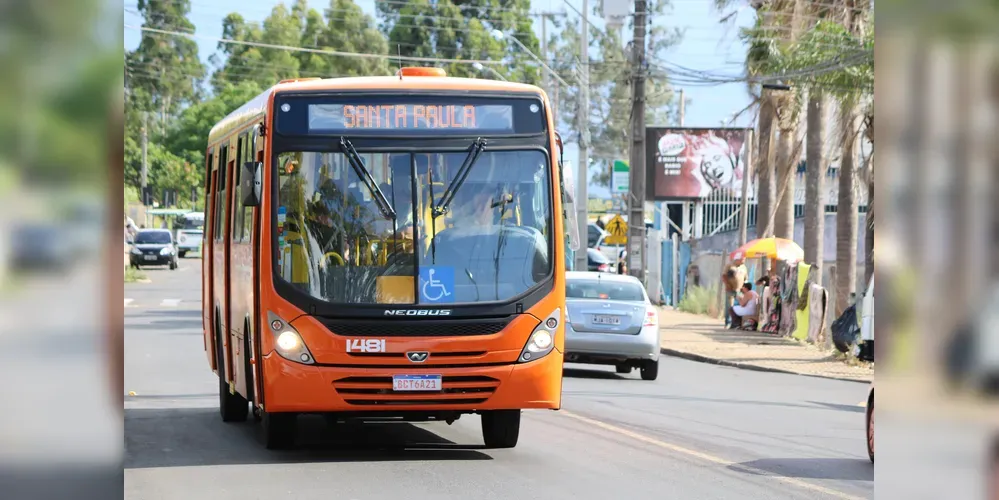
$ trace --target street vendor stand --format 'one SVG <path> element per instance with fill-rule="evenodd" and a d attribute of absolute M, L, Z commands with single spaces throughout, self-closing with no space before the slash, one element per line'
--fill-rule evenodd
<path fill-rule="evenodd" d="M 760 259 L 765 275 L 769 277 L 769 285 L 757 292 L 760 297 L 758 322 L 758 330 L 776 333 L 783 331 L 781 325 L 788 326 L 786 302 L 793 296 L 798 284 L 796 279 L 792 279 L 787 272 L 804 259 L 804 251 L 794 242 L 785 238 L 770 237 L 752 240 L 729 254 L 730 260 L 741 259 Z M 784 269 L 779 268 L 781 263 L 785 264 Z"/>

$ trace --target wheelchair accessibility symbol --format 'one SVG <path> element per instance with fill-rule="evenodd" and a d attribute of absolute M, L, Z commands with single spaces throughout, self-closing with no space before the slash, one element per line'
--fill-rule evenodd
<path fill-rule="evenodd" d="M 420 267 L 420 279 L 421 303 L 449 303 L 454 302 L 454 273 L 453 268 L 447 267 L 428 267 Z"/>

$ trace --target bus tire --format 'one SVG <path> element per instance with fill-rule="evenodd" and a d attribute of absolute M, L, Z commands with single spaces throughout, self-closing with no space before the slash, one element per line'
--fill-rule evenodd
<path fill-rule="evenodd" d="M 261 410 L 261 425 L 262 437 L 265 447 L 270 450 L 279 450 L 292 448 L 295 443 L 297 431 L 297 415 L 294 413 L 272 413 Z"/>
<path fill-rule="evenodd" d="M 521 418 L 521 410 L 498 410 L 485 412 L 481 415 L 483 439 L 487 448 L 512 448 L 518 443 Z"/>
<path fill-rule="evenodd" d="M 874 463 L 874 401 L 873 388 L 869 395 L 866 411 L 866 436 L 867 448 L 869 459 L 872 464 Z"/>
<path fill-rule="evenodd" d="M 225 422 L 239 422 L 246 421 L 248 416 L 249 410 L 248 402 L 244 397 L 237 393 L 230 393 L 224 367 L 224 359 L 221 336 L 221 329 L 216 321 L 216 364 L 218 368 L 219 377 L 219 401 L 221 418 Z"/>

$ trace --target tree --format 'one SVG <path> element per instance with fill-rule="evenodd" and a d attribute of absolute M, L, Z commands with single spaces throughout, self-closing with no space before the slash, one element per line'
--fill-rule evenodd
<path fill-rule="evenodd" d="M 280 3 L 261 24 L 246 21 L 240 13 L 230 13 L 223 22 L 223 37 L 241 41 L 365 54 L 388 54 L 388 45 L 384 35 L 377 30 L 374 20 L 351 0 L 331 0 L 324 17 L 319 11 L 309 8 L 306 0 L 296 0 L 291 9 Z M 219 93 L 227 84 L 248 81 L 254 82 L 261 88 L 268 88 L 283 79 L 302 77 L 340 77 L 390 74 L 387 59 L 349 56 L 331 56 L 316 53 L 227 43 L 219 43 L 219 52 L 211 58 L 218 69 L 212 76 L 212 87 Z"/>
<path fill-rule="evenodd" d="M 598 185 L 609 186 L 611 166 L 616 159 L 628 158 L 632 100 L 631 75 L 634 70 L 631 64 L 630 48 L 623 43 L 621 30 L 601 31 L 590 25 L 589 39 L 591 46 L 596 48 L 596 56 L 585 62 L 589 67 L 589 90 L 590 112 L 585 121 L 589 125 L 591 156 L 606 167 L 595 173 L 590 181 Z M 649 1 L 650 28 L 647 33 L 646 123 L 664 125 L 672 122 L 678 115 L 678 103 L 667 73 L 664 54 L 682 38 L 678 31 L 654 20 L 656 16 L 663 15 L 669 4 L 667 0 Z M 571 82 L 578 83 L 580 78 L 574 69 L 579 65 L 580 20 L 571 18 L 563 22 L 554 21 L 555 31 L 548 43 L 555 59 L 550 65 L 561 75 Z M 560 115 L 569 125 L 566 142 L 579 140 L 579 87 L 575 86 L 560 93 Z"/>
<path fill-rule="evenodd" d="M 840 147 L 839 198 L 837 204 L 836 296 L 835 315 L 842 314 L 857 283 L 856 263 L 857 259 L 858 205 L 857 139 L 860 133 L 862 115 L 869 115 L 873 119 L 870 96 L 873 89 L 873 33 L 867 29 L 868 24 L 873 25 L 873 13 L 861 2 L 848 1 L 842 8 L 839 20 L 822 20 L 817 22 L 802 37 L 772 60 L 771 70 L 788 74 L 797 74 L 797 83 L 816 89 L 834 98 L 839 103 L 839 141 Z"/>
<path fill-rule="evenodd" d="M 219 53 L 212 55 L 211 62 L 219 67 L 212 76 L 212 85 L 216 93 L 222 90 L 226 84 L 244 81 L 256 82 L 260 87 L 267 88 L 281 80 L 299 76 L 299 60 L 287 50 L 219 42 Z M 261 24 L 246 21 L 240 13 L 228 14 L 223 21 L 223 38 L 241 41 L 290 46 L 301 46 L 301 31 L 298 20 L 284 4 L 278 4 Z"/>
<path fill-rule="evenodd" d="M 529 13 L 531 0 L 414 0 L 407 2 L 377 2 L 377 8 L 383 19 L 382 30 L 387 36 L 391 53 L 409 56 L 498 61 L 505 60 L 507 64 L 494 68 L 508 80 L 536 84 L 540 81 L 541 70 L 530 55 L 514 42 L 506 40 L 506 37 L 515 37 L 534 54 L 540 53 L 538 39 L 534 34 Z M 450 63 L 446 65 L 448 73 L 455 76 L 482 77 L 470 64 Z M 504 35 L 500 39 L 493 36 L 493 30 L 497 30 Z"/>
<path fill-rule="evenodd" d="M 187 162 L 197 165 L 204 165 L 208 136 L 212 127 L 244 103 L 254 98 L 263 90 L 255 81 L 244 81 L 236 84 L 225 83 L 223 88 L 211 98 L 189 107 L 183 111 L 162 141 L 165 148 L 173 154 Z"/>
<path fill-rule="evenodd" d="M 204 68 L 199 59 L 196 41 L 183 37 L 144 32 L 138 48 L 126 55 L 126 64 L 129 70 L 128 88 L 133 92 L 129 107 L 144 111 L 155 111 L 159 120 L 160 130 L 165 130 L 168 118 L 183 106 L 196 101 L 201 95 L 199 86 L 204 74 Z M 187 18 L 190 8 L 190 0 L 137 0 L 137 8 L 144 17 L 143 27 L 184 32 L 194 32 L 194 24 Z"/>

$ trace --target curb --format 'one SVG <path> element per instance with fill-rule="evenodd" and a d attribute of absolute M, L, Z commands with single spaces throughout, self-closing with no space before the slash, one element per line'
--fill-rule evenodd
<path fill-rule="evenodd" d="M 789 374 L 808 377 L 857 383 L 870 384 L 872 381 L 861 380 L 850 378 L 821 375 L 807 374 L 782 369 L 766 367 L 750 364 L 717 359 L 691 353 L 661 347 L 661 353 L 670 356 L 684 359 L 692 361 L 731 367 L 735 368 L 761 372 Z"/>

